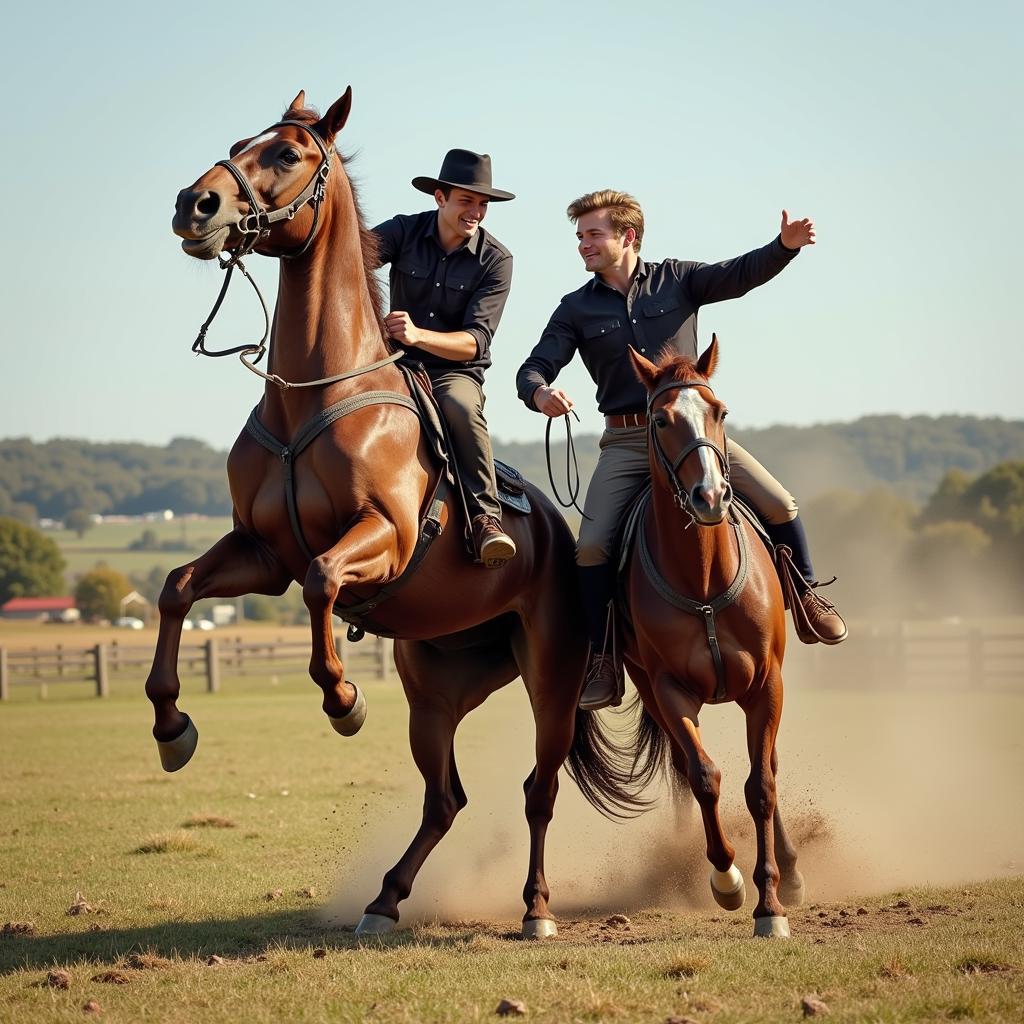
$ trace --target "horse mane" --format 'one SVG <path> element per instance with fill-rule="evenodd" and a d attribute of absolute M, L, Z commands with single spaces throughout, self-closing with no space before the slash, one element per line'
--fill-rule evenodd
<path fill-rule="evenodd" d="M 672 351 L 662 352 L 656 365 L 658 372 L 654 382 L 654 388 L 669 381 L 706 383 L 707 379 L 697 368 L 695 361 L 686 355 L 680 355 Z"/>
<path fill-rule="evenodd" d="M 376 274 L 379 264 L 379 245 L 376 235 L 367 227 L 359 200 L 357 184 L 347 169 L 350 159 L 335 148 L 336 153 L 345 169 L 352 195 L 359 233 L 366 282 L 375 318 L 383 333 L 384 307 L 380 282 Z M 282 120 L 292 120 L 312 126 L 321 120 L 321 116 L 315 108 L 307 107 L 299 109 L 287 109 L 282 116 Z M 385 334 L 385 341 L 390 345 Z"/>

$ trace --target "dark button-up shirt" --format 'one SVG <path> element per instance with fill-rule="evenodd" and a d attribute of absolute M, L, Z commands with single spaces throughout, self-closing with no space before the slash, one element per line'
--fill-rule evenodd
<path fill-rule="evenodd" d="M 482 383 L 485 369 L 491 365 L 490 347 L 504 308 L 512 279 L 512 257 L 508 250 L 481 227 L 463 245 L 449 254 L 442 248 L 437 231 L 437 211 L 426 211 L 416 215 L 399 215 L 373 228 L 378 239 L 381 264 L 390 264 L 391 309 L 407 311 L 416 327 L 444 333 L 466 331 L 476 339 L 477 350 L 474 358 L 465 362 L 448 360 L 418 348 L 410 348 L 410 352 L 431 372 L 444 372 L 458 369 L 469 373 Z"/>
<path fill-rule="evenodd" d="M 609 286 L 596 274 L 585 286 L 563 297 L 534 349 L 517 374 L 518 396 L 533 410 L 533 395 L 538 387 L 550 384 L 578 351 L 597 388 L 598 409 L 606 415 L 641 412 L 646 408 L 646 390 L 637 378 L 627 355 L 630 344 L 653 361 L 665 349 L 697 359 L 697 310 L 704 304 L 739 297 L 776 276 L 797 254 L 775 239 L 768 245 L 731 260 L 715 264 L 670 260 L 654 263 L 639 261 L 627 295 Z"/>

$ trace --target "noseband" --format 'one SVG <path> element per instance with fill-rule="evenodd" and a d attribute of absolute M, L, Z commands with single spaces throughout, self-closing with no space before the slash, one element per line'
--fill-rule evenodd
<path fill-rule="evenodd" d="M 710 448 L 719 460 L 726 483 L 730 478 L 730 470 L 727 451 L 720 448 L 711 440 L 702 437 L 696 438 L 686 445 L 674 461 L 669 459 L 660 442 L 653 416 L 653 405 L 656 399 L 667 391 L 701 387 L 705 387 L 712 391 L 705 382 L 686 382 L 672 381 L 663 384 L 649 396 L 647 406 L 648 421 L 652 444 L 658 459 L 665 471 L 670 485 L 674 491 L 673 500 L 677 507 L 691 518 L 688 525 L 713 525 L 701 523 L 695 514 L 689 494 L 681 487 L 678 475 L 678 470 L 688 455 L 702 447 Z"/>

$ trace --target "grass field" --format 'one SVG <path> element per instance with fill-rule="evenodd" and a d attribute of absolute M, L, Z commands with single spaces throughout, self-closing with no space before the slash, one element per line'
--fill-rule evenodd
<path fill-rule="evenodd" d="M 361 948 L 348 929 L 412 834 L 421 794 L 406 745 L 404 701 L 397 684 L 365 683 L 371 714 L 360 736 L 344 741 L 328 728 L 312 683 L 296 675 L 278 681 L 226 679 L 221 695 L 192 692 L 184 702 L 202 736 L 195 760 L 176 776 L 161 773 L 151 738 L 149 705 L 127 686 L 106 701 L 56 698 L 0 706 L 0 929 L 0 1021 L 81 1021 L 85 1003 L 97 1002 L 104 1021 L 364 1021 L 397 1022 L 490 1020 L 501 998 L 523 1000 L 532 1021 L 798 1021 L 804 996 L 824 1000 L 834 1021 L 1020 1021 L 1024 1004 L 1024 891 L 1018 785 L 1024 766 L 1019 734 L 1023 701 L 1006 695 L 968 704 L 960 695 L 937 695 L 924 713 L 915 697 L 792 693 L 783 733 L 782 799 L 801 837 L 809 904 L 791 913 L 793 940 L 773 943 L 750 938 L 752 902 L 734 916 L 716 910 L 706 894 L 706 868 L 691 816 L 688 838 L 665 840 L 670 816 L 617 826 L 596 819 L 565 782 L 550 835 L 548 873 L 561 936 L 541 945 L 517 940 L 527 844 L 520 786 L 531 760 L 524 696 L 517 686 L 498 693 L 460 730 L 459 757 L 471 804 L 422 874 L 401 931 Z M 726 813 L 748 874 L 751 841 L 740 803 L 743 742 L 737 716 L 722 712 L 704 723 L 709 746 L 725 772 Z M 961 748 L 944 754 L 941 786 L 920 754 L 929 736 L 950 739 L 953 722 Z M 890 754 L 903 765 L 903 788 L 883 790 Z M 999 805 L 1016 797 L 1000 818 L 981 797 L 980 782 Z M 629 924 L 607 923 L 614 912 L 629 915 Z M 948 883 L 917 888 L 911 879 Z"/>
<path fill-rule="evenodd" d="M 80 539 L 74 532 L 65 530 L 48 530 L 45 534 L 57 543 L 67 563 L 65 574 L 72 585 L 76 577 L 91 569 L 99 562 L 104 562 L 125 574 L 146 573 L 156 565 L 168 570 L 203 552 L 232 528 L 231 517 L 211 517 L 202 519 L 179 518 L 168 522 L 103 523 L 92 527 Z M 178 551 L 131 551 L 128 546 L 139 539 L 146 530 L 152 530 L 159 542 L 181 542 L 186 547 Z"/>

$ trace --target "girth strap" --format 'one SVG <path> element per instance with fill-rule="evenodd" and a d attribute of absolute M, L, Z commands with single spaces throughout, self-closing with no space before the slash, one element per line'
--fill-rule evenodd
<path fill-rule="evenodd" d="M 742 525 L 730 509 L 729 521 L 737 537 L 739 564 L 736 575 L 728 588 L 722 593 L 708 602 L 698 601 L 676 592 L 659 572 L 647 544 L 646 533 L 641 522 L 638 528 L 641 565 L 649 581 L 661 597 L 674 607 L 701 618 L 704 622 L 709 646 L 716 672 L 717 686 L 714 702 L 719 703 L 726 699 L 726 681 L 725 668 L 718 639 L 715 620 L 716 614 L 733 603 L 744 587 L 748 571 L 748 550 Z M 649 495 L 643 499 L 643 506 L 649 505 Z"/>
<path fill-rule="evenodd" d="M 324 409 L 309 420 L 298 430 L 290 446 L 283 444 L 267 430 L 259 420 L 255 409 L 250 413 L 245 429 L 260 445 L 282 460 L 285 478 L 285 499 L 293 532 L 305 557 L 311 561 L 315 557 L 304 536 L 299 519 L 295 493 L 293 462 L 303 450 L 329 425 L 348 414 L 369 406 L 386 404 L 402 406 L 411 410 L 419 416 L 419 409 L 411 398 L 396 392 L 382 391 L 370 391 L 347 398 Z"/>

